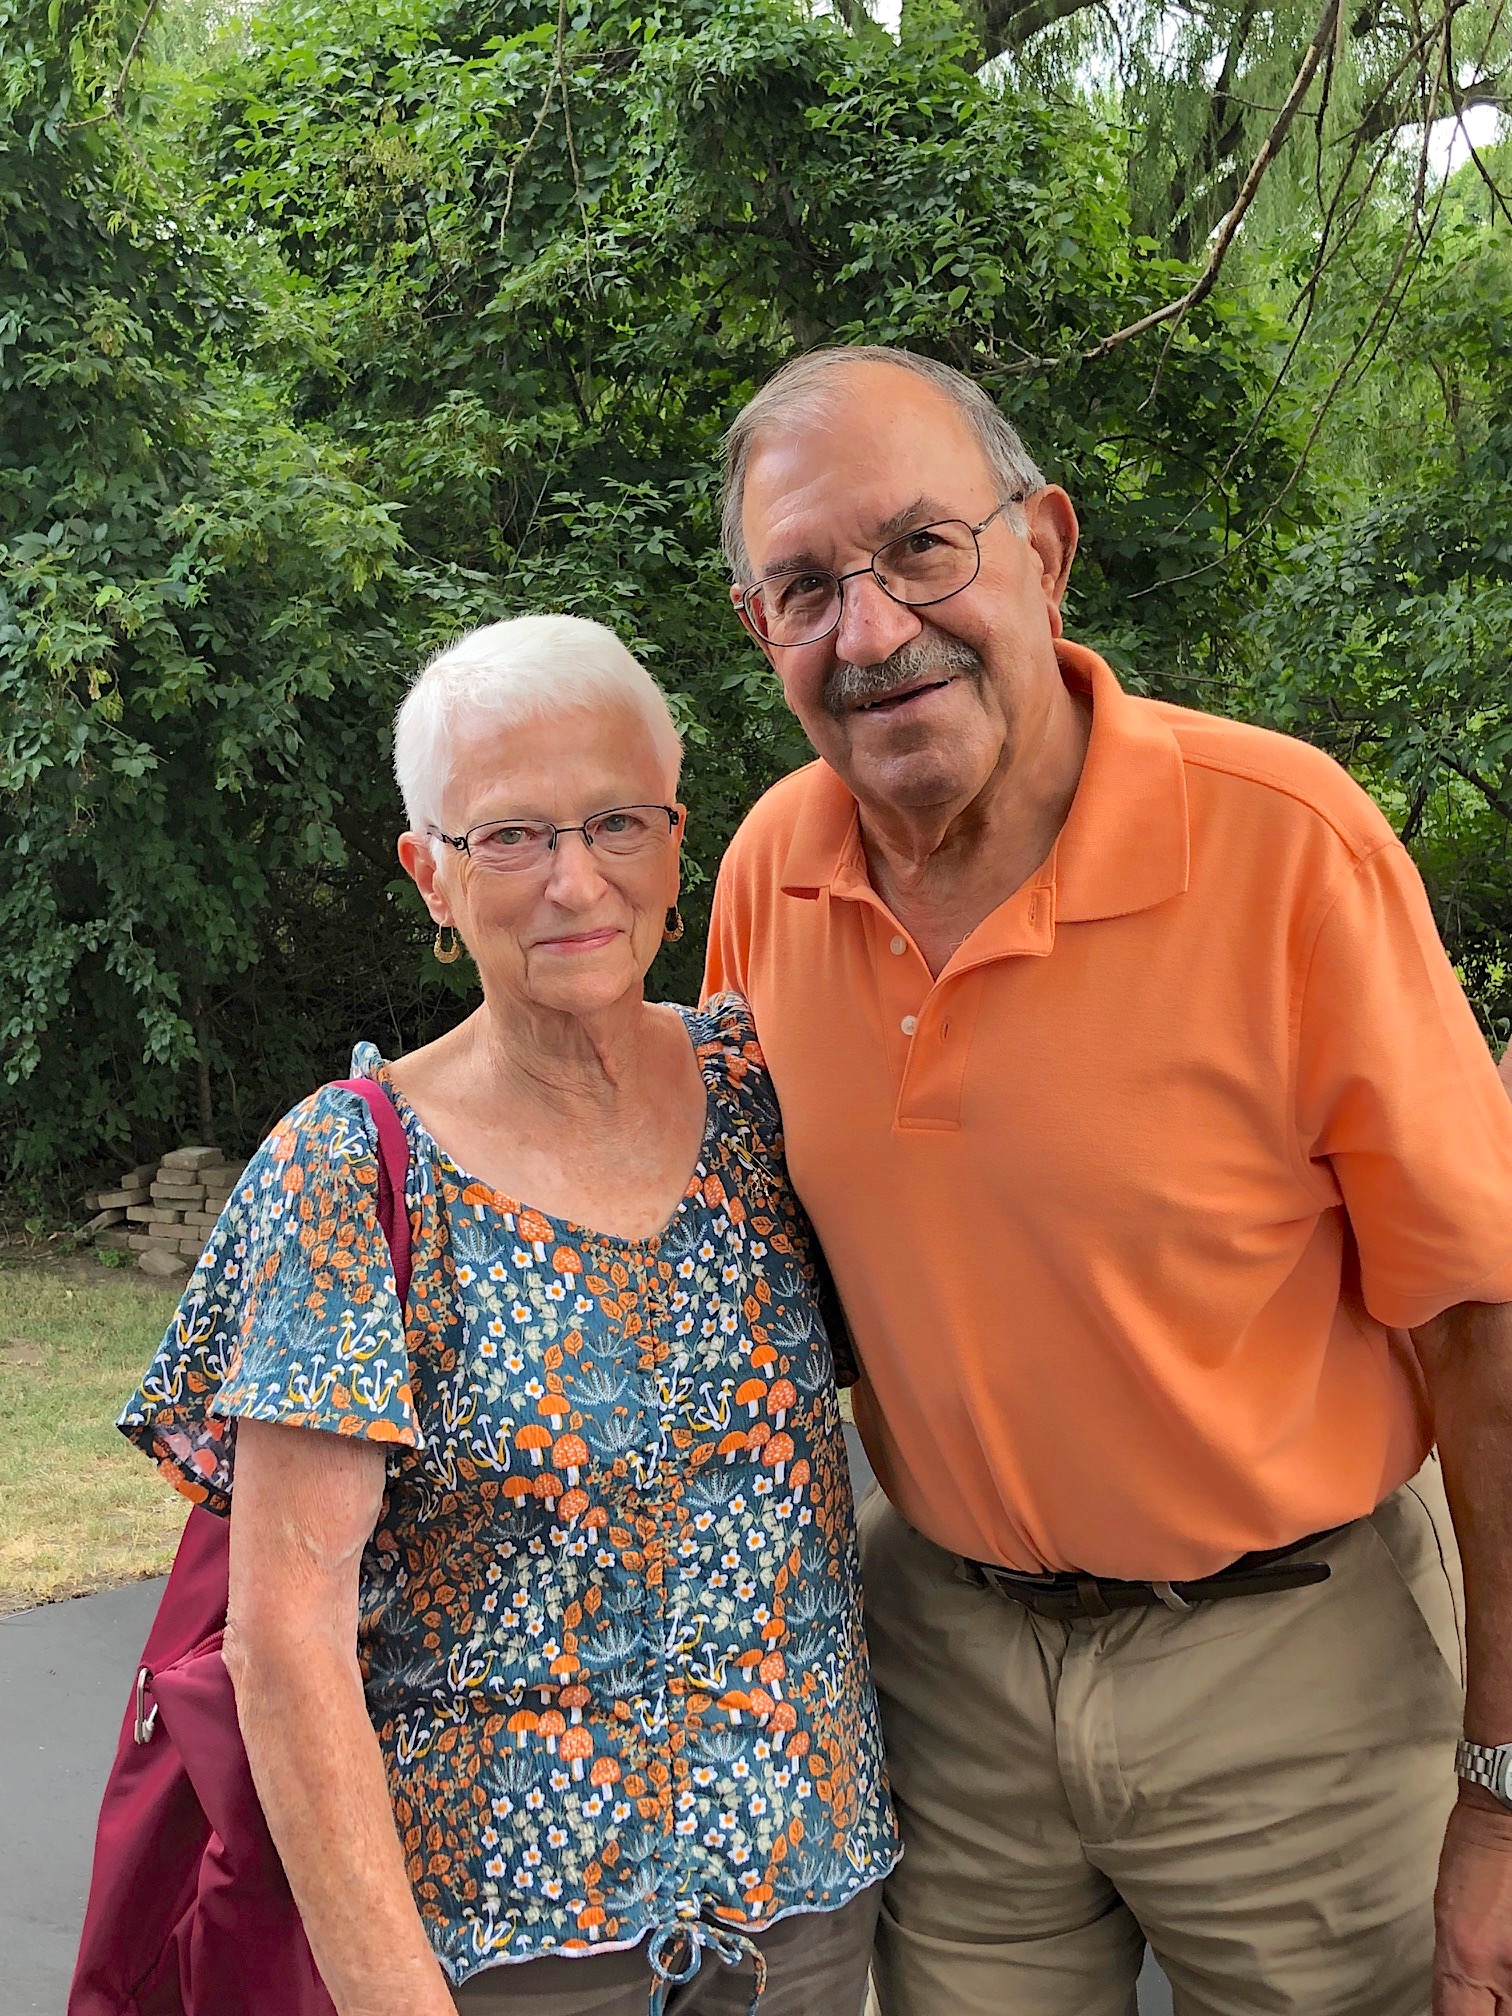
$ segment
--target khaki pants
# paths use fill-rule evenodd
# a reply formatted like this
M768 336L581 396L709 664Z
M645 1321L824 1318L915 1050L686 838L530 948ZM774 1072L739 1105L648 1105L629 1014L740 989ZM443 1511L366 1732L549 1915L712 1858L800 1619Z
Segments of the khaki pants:
M1052 1623L961 1577L957 1562L908 1527L877 1491L860 1514L868 1631L905 1854L886 1887L873 1974L882 2016L1127 2016L1146 1937L1171 1980L1177 2016L1426 2016L1431 2002L1432 1894L1444 1823L1454 1794L1453 1750L1461 1722L1463 1638L1458 1562L1436 1461L1371 1516L1319 1546L1332 1578L1314 1587L1201 1604L1182 1615L1157 1606L1072 1624Z
M793 1914L753 1938L768 1963L767 1986L758 2006L758 2016L861 2016L881 1890L875 1883L838 1910ZM557 1956L489 1968L452 1992L461 2016L646 2016L653 1982L644 1943L639 1948L599 1955ZM708 1952L691 1981L667 1990L666 2016L745 2016L756 1985L753 1965L729 1968Z

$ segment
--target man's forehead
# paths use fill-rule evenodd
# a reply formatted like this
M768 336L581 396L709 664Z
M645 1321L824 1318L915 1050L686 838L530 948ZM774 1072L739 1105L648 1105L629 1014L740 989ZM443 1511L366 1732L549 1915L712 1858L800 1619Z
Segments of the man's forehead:
M883 540L927 519L957 515L995 485L981 442L959 410L933 384L901 369L871 365L846 374L822 399L770 420L752 440L745 474L744 513L753 559L769 564L784 549L826 529Z

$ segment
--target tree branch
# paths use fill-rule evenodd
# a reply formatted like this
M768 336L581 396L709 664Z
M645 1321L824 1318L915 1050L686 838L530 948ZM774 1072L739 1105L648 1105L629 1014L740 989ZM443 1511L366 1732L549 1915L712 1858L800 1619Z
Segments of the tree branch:
M1056 358L1033 358L1006 368L1011 376L1032 370L1058 368L1070 362L1095 363L1125 343L1167 322L1183 317L1211 293L1228 252L1267 171L1281 147L1333 38L1341 0L1327 0L1292 86L1231 207L1217 231L1203 271L1185 294L1110 334L1086 350Z

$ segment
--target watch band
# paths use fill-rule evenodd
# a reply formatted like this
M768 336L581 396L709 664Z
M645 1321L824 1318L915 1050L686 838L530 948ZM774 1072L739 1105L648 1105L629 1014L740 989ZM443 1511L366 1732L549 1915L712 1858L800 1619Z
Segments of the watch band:
M1512 1743L1488 1746L1462 1739L1458 1744L1456 1754L1456 1770L1459 1777L1488 1791L1503 1804L1512 1809Z

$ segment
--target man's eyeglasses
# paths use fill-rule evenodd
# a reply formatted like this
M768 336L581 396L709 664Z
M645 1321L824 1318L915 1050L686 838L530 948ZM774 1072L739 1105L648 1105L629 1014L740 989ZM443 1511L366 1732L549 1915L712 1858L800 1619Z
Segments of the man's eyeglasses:
M470 859L478 868L489 871L516 872L538 866L551 855L563 834L581 832L586 846L618 859L632 858L663 846L680 821L677 807L650 804L615 807L596 813L578 825L560 826L544 820L519 819L492 820L476 825L460 835L449 835L432 826L432 834Z
M838 627L842 614L845 582L868 573L892 600L909 607L931 606L961 592L975 580L980 568L979 535L1006 510L1023 501L1023 492L1003 500L989 516L975 525L954 518L919 526L893 539L875 551L867 565L839 575L823 569L797 567L767 576L742 590L737 607L757 640L777 648L793 648L821 641Z

